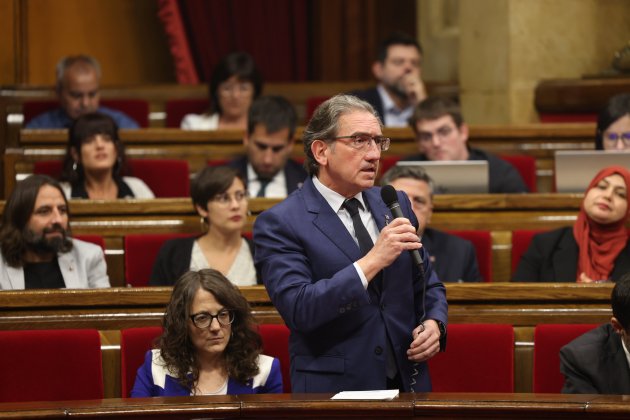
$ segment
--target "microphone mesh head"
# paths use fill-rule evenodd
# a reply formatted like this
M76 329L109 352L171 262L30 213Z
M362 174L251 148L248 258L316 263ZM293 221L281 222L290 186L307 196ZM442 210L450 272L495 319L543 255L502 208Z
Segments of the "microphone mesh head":
M384 203L388 206L390 206L398 201L398 197L397 196L396 191L391 185L387 185L381 188L381 197Z

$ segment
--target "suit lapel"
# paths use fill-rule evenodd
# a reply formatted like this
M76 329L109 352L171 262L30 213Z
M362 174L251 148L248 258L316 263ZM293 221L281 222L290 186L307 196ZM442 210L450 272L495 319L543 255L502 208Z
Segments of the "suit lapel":
M7 276L12 289L16 290L20 290L25 289L25 285L24 270L22 267L17 268L9 266L10 265L5 265L7 272Z
M338 216L315 187L310 177L305 183L301 191L304 197L306 207L308 212L313 215L313 225L319 230L345 255L353 262L361 258L361 254L358 246Z
M74 256L73 252L69 252L58 255L58 262L66 288L70 289L73 288L79 288L80 286L79 276L78 269Z

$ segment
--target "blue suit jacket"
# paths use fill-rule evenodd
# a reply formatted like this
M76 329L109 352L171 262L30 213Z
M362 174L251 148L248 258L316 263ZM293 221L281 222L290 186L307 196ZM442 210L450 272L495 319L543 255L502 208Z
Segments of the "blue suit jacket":
M392 265L383 270L383 289L379 296L364 288L353 263L362 257L358 246L337 215L317 190L310 177L302 187L282 202L258 216L254 226L255 262L272 301L291 331L289 348L291 357L291 377L293 392L337 392L343 390L386 389L386 356L387 336L391 338L397 364L405 390L410 391L412 364L407 360L406 352L411 342L411 333L423 318L447 322L447 305L444 287L433 272L426 255L422 250L426 282L425 315L423 309L423 284L408 252L402 253ZM370 209L380 230L385 226L385 216L391 213L380 198L380 188L374 187L363 192L364 198ZM417 365L416 391L431 391L430 379L426 364ZM405 195L399 192L398 196L404 214L417 224Z

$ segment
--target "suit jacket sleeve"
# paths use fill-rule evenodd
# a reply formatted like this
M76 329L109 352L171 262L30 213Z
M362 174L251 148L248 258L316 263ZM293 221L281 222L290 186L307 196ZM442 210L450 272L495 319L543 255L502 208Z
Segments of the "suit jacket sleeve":
M107 268L105 258L102 249L98 246L95 245L95 248L89 247L89 255L86 255L86 270L89 288L106 288L111 287L107 272Z
M133 397L152 397L157 395L152 391L155 387L151 370L152 366L152 352L150 349L145 355L144 363L138 368L135 381L130 396Z
M528 248L519 261L517 268L513 276L512 281L517 282L538 282L542 281L541 276L541 270L544 263L545 253L541 247L544 243L544 239L540 234L536 234L533 238Z
M464 260L465 267L464 268L465 272L463 280L466 282L480 282L485 280L490 282L490 279L483 279L480 273L477 261L476 252L473 243L467 243L466 250L466 256Z
M580 367L580 364L571 349L564 346L560 352L560 370L565 377L565 381L562 389L562 393L569 394L598 394L599 392L590 380L588 376L583 373Z
M180 276L187 271L190 265L190 261L192 252L192 248L195 237L189 238L179 238L170 240L164 243L160 249L153 267L149 283L150 286L172 286Z

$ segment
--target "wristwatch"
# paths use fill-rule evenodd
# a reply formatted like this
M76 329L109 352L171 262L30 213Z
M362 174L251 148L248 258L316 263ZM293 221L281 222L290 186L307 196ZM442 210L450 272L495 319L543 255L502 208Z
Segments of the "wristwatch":
M440 334L439 340L440 344L440 352L441 352L445 351L446 347L446 341L447 331L446 326L442 321L434 319L438 326Z

